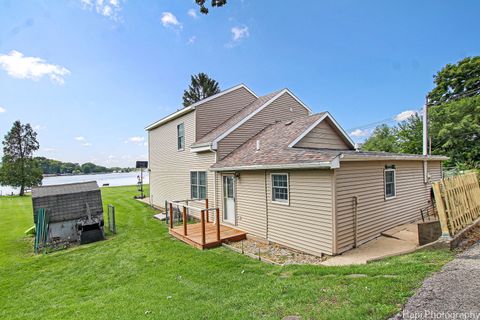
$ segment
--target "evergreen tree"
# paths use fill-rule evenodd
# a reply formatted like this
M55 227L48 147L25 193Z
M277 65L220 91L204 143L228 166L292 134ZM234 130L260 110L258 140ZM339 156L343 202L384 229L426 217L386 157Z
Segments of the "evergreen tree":
M220 92L220 88L218 83L216 80L209 78L207 74L203 73L199 73L198 75L191 75L191 83L189 86L188 90L185 90L183 96L183 104L185 108L192 104Z

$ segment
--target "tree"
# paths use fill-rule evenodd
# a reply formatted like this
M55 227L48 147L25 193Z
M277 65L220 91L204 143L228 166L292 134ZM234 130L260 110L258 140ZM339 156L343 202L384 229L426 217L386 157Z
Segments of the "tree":
M397 127L396 133L399 152L403 153L416 154L422 154L423 150L423 127L422 118L417 114L414 115L406 120L399 123Z
M15 187L20 187L20 196L24 196L25 186L33 186L40 185L42 181L42 171L37 163L33 158L33 152L39 150L39 144L36 138L38 134L31 128L30 124L22 125L20 121L15 121L10 131L5 136L3 143L3 149L2 166L0 169L0 184Z
M480 168L480 96L476 96L446 103L429 108L430 126L430 135L432 139L432 153L446 155L450 157L447 165L461 166L467 168Z
M196 4L200 6L200 12L203 14L208 14L209 12L208 8L205 5L206 0L195 0ZM227 2L227 0L211 0L211 6L214 7L219 7L224 6Z
M450 101L460 96L472 96L480 94L480 56L468 57L455 64L448 64L439 71L434 77L435 88L428 94L429 104L438 104Z
M202 73L197 74L199 75L191 75L191 83L189 86L188 90L185 90L183 96L183 104L185 108L192 104L215 94L220 92L220 88L218 83L216 80L209 78L208 74Z
M397 137L397 128L383 124L376 127L376 128L372 134L365 142L362 147L363 150L368 151L399 152Z

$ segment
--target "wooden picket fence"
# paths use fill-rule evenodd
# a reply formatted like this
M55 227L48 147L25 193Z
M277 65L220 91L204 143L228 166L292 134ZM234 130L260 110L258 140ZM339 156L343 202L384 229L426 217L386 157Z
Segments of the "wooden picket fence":
M453 236L480 217L480 187L478 178L476 173L467 173L469 174L460 175L442 179L438 182L433 183L432 186L434 192L436 204L443 234Z

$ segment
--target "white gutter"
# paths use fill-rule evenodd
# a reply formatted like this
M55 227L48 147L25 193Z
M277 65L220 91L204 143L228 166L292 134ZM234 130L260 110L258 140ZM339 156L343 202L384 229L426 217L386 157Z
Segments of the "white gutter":
M357 156L349 157L351 156L344 154L340 154L341 161L368 161L397 160L401 160L424 161L444 161L449 159L448 157L442 156L426 156L428 157L420 156L413 157L411 156Z
M190 106L179 110L172 114L166 117L161 119L154 123L146 127L145 130L148 131L153 129L159 126L176 118L182 115L190 112L194 110L195 109Z
M278 169L306 169L310 168L315 169L313 168L322 169L331 169L338 168L339 164L336 163L335 159L330 162L325 162L303 163L282 164L276 165L252 165L232 167L210 168L211 171L234 171L255 170Z

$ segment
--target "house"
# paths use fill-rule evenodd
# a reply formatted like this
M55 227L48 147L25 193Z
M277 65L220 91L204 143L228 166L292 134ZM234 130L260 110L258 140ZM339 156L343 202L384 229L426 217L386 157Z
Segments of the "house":
M166 200L208 199L210 205L220 208L222 224L241 230L253 236L316 255L333 255L338 254L378 236L385 229L420 218L420 210L430 204L430 182L441 178L444 157L357 151L350 137L327 111L315 114L287 88L264 96L258 96L246 86L241 84L179 110L148 126L151 201L162 208Z

